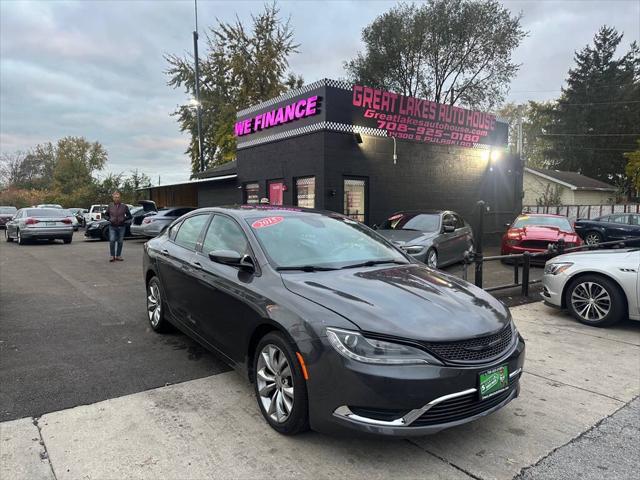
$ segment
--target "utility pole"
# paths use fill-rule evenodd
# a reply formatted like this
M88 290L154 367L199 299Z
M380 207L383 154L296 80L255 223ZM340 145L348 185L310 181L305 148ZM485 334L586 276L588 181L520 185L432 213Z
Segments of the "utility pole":
M198 54L198 30L197 7L197 0L194 0L195 14L195 29L193 33L195 69L195 90L196 112L198 144L198 148L200 172L204 171L205 167L203 151L202 128L202 117L200 97L199 61Z

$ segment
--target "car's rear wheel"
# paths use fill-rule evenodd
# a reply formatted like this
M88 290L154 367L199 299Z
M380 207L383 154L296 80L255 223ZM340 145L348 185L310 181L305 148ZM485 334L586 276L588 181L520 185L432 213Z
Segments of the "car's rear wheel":
M593 231L587 233L584 238L585 244L590 245L596 245L602 242L602 235L598 232Z
M623 319L627 314L626 304L622 293L617 285L602 275L585 275L572 281L566 290L566 305L572 315L580 322L590 326L601 327L609 326Z
M438 257L436 249L430 248L427 253L426 256L426 264L430 267L435 269L438 268Z
M109 227L107 226L102 229L101 236L103 240L108 241L109 239Z
M63 239L64 244L70 244L72 241L72 237L68 237Z
M263 337L258 344L254 355L255 391L259 407L264 417L271 427L282 434L293 435L300 433L309 429L308 414L308 400L305 380L294 349L281 333L271 332Z
M163 301L161 291L159 279L155 276L148 282L147 289L147 315L151 327L155 332L162 333L167 332L171 330L171 325L165 318L165 305Z
M19 229L17 229L16 237L18 245L23 245L27 242L25 240L22 236Z
M6 242L13 242L13 238L9 235L8 230L5 230L5 238Z

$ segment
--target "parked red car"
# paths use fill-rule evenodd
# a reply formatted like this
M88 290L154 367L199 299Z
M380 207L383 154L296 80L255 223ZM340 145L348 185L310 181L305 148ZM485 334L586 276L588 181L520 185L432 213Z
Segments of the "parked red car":
M567 248L580 246L582 242L567 218L559 215L543 214L522 214L516 218L502 237L501 248L502 255L514 254L542 252L547 250L549 245L563 239Z

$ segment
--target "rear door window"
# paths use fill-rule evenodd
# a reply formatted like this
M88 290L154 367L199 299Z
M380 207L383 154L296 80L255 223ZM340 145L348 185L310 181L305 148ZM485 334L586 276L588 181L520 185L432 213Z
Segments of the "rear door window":
M199 215L195 215L184 220L175 236L175 243L185 248L195 250L203 228L209 217L206 213Z
M614 223L624 224L627 223L627 215L613 215L609 217L609 222Z

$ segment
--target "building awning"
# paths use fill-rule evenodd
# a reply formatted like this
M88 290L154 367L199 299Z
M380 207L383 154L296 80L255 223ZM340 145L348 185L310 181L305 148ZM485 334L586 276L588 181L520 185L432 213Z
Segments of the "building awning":
M183 185L195 184L211 182L229 180L237 178L238 174L229 174L231 175L226 175L215 177L198 179L190 180L182 182L170 183L154 186L144 187L136 189L139 191L142 190L149 190L166 187L180 186Z

